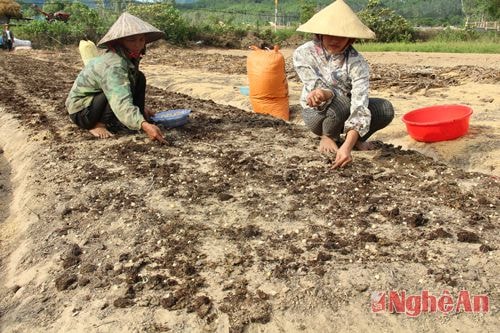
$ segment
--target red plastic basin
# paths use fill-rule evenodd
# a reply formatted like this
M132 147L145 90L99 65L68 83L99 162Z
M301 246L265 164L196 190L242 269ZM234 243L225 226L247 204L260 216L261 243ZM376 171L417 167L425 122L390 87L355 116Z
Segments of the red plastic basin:
M462 136L467 133L469 126L469 119L473 111L470 107L462 105L441 105L415 109L405 114L402 119L406 126L408 132L411 137L418 141L427 142L432 142L452 140Z

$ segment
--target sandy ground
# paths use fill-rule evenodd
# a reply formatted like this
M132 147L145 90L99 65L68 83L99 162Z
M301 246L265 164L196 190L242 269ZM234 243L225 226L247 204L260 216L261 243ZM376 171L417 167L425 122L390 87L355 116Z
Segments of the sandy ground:
M449 77L457 76L460 84L407 92L399 86L392 88L384 86L372 90L372 96L388 98L395 106L396 117L389 127L374 135L374 139L379 139L408 149L412 149L465 170L482 172L500 176L500 110L499 83L500 55L470 54L376 52L366 52L365 57L373 66L390 64L394 70L415 67L423 73L433 68L451 68L445 75ZM199 68L182 67L148 63L144 68L148 75L150 84L174 91L179 91L198 98L213 100L217 103L231 105L247 111L252 110L248 97L239 94L239 87L249 86L246 74L232 74L208 72L201 74ZM474 112L471 117L469 135L452 141L433 143L423 143L415 141L407 134L406 127L401 118L405 113L418 108L445 104L460 104L470 106ZM496 78L485 82L477 82L476 73L457 75L454 71L459 66L479 67L496 72ZM302 85L296 80L289 80L290 106L297 106L292 110L298 110L299 99ZM210 49L202 51L211 54L221 54L229 56L246 57L250 51L244 50L231 50ZM293 49L280 50L289 64ZM302 124L301 119L293 118L292 122ZM397 80L398 73L391 73L393 79Z
M317 139L302 125L297 107L300 85L288 69L292 120L288 123L252 113L248 99L238 89L248 84L245 72L246 50L188 50L162 46L150 49L142 65L148 77L148 101L155 110L186 107L194 109L187 126L165 131L170 144L163 146L152 144L140 133L118 133L114 139L99 142L69 122L62 103L82 63L75 52L23 51L0 57L6 92L0 102L0 332L398 332L496 332L499 325L499 286L498 234L500 186L499 181L499 55L391 54L366 54L374 73L373 96L389 97L396 109L396 120L375 137L387 143L374 152L355 152L351 167L335 171L330 170L331 157L316 153ZM424 289L438 296L448 292L456 300L461 290L490 298L488 313L423 313L413 319L405 314L371 313L375 292L394 290L420 295ZM462 103L474 108L469 134L457 140L429 144L419 143L408 137L400 117L407 111L424 105ZM289 61L291 50L283 51Z
M410 66L421 66L419 65L430 66L447 67L459 65L484 67L489 68L500 69L500 55L496 54L469 54L447 53L429 53L407 52L363 52L363 54L368 61L372 63L385 64L396 64ZM207 49L205 52L209 54L219 54L239 56L244 56L248 55L249 50L241 50L229 49L225 50L217 49ZM283 48L280 51L286 59L292 56L294 49L290 48Z

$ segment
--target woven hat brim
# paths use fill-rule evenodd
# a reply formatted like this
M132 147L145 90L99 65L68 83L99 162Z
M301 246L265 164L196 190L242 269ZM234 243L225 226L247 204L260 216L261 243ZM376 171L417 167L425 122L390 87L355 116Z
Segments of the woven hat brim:
M165 37L165 33L160 31L156 32L150 32L145 34L146 42L146 43L150 43L163 38Z
M361 21L348 5L342 0L338 0L317 13L306 22L297 28L297 30L302 32L334 36L361 39L372 39L376 38L375 33L365 25Z
M148 43L155 41L164 37L165 33L156 28L150 24L126 12L121 15L108 31L103 38L99 41L97 45L101 47L105 46L105 44L122 38L140 34L145 34L146 43Z
M303 24L297 28L297 31L316 34L335 36L342 37L361 39L375 39L376 35L371 29L367 29L367 31L355 31L337 28L319 28L315 26L311 26L306 24Z

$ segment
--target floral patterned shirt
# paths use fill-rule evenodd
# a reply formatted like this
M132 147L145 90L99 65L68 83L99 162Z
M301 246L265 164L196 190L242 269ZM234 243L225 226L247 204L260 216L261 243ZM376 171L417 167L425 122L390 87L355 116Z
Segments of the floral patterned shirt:
M304 85L300 100L302 108L310 108L307 104L306 97L313 90L319 88L330 90L336 96L343 95L351 98L350 115L344 126L344 134L351 130L356 130L360 136L365 135L369 130L371 114L368 108L369 96L369 65L362 55L357 52L353 47L349 47L343 54L335 55L328 54L318 42L311 41L302 45L296 49L293 55L293 61L295 69L297 73ZM319 111L325 111L332 100L330 100L315 109Z

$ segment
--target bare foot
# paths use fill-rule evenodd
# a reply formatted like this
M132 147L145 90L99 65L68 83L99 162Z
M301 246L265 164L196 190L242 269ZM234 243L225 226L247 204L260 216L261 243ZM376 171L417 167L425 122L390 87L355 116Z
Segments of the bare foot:
M338 147L334 140L327 136L323 135L321 138L321 140L318 149L321 153L335 153L338 149Z
M107 130L107 129L104 124L100 123L97 123L95 127L89 130L90 133L96 137L101 139L105 139L113 136L113 134Z
M355 145L355 149L359 151L366 151L378 149L382 143L381 141L362 141L358 140Z

